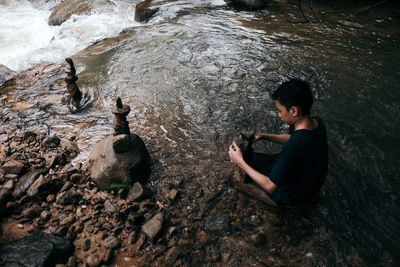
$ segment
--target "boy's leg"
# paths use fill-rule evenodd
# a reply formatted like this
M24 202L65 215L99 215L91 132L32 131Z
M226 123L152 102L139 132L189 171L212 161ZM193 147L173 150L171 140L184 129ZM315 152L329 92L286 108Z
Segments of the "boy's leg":
M235 186L236 187L241 190L253 197L254 197L260 200L269 205L273 206L277 206L275 202L271 199L270 199L265 191L255 183L245 183L246 175L241 169L237 168L234 173L232 177L232 181Z

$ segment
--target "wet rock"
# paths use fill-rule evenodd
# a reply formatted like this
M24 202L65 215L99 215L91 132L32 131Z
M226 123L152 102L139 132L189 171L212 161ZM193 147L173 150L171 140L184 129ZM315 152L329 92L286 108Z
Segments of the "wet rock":
M152 0L146 0L137 4L135 10L135 18L134 16L135 21L140 22L146 22L159 10L158 8L150 9L150 7Z
M53 235L44 233L39 233L10 243L5 245L0 246L0 262L6 266L42 266L40 267L49 266L53 266L56 264L65 264L70 256L71 256L74 250L73 244L69 241Z
M149 241L153 243L160 233L163 226L164 220L164 212L161 212L157 214L151 219L144 224L141 229L143 234L146 236Z
M112 181L121 180L131 184L137 181L141 181L143 182L147 180L150 174L150 157L144 143L140 137L134 134L130 134L130 143L128 151L121 153L115 153L113 146L114 135L110 135L95 145L95 146L89 156L90 174L93 179L101 189L105 190L110 188Z
M39 169L29 172L21 177L19 179L15 187L13 194L14 198L20 198L26 191L34 182L40 175L40 174L44 173L45 169Z
M229 217L219 212L215 212L210 215L205 224L205 231L211 234L225 235L230 233L230 222Z
M238 7L254 10L265 8L267 3L268 3L268 0L224 0L229 4L231 4Z
M36 204L33 204L32 206L22 212L22 216L27 218L32 219L39 216L43 210L42 209L41 207Z
M0 88L9 86L16 80L12 77L17 73L13 71L5 66L0 64Z
M106 248L113 249L117 248L120 244L120 243L119 239L114 236L110 236L106 238L103 242L103 243Z
M74 14L78 15L87 14L93 10L99 7L103 7L108 5L111 6L111 2L108 0L66 0L57 5L57 6L49 17L48 24L52 26L56 26L60 25L67 20Z
M78 203L81 198L82 200L82 195L73 188L68 191L60 193L56 198L56 203L63 205L76 204Z
M43 145L48 148L52 148L57 147L60 143L60 138L54 135L53 136L49 136L44 139L43 141Z
M60 146L63 148L67 151L71 153L71 152L75 152L77 155L80 151L79 148L76 142L70 140L66 138L62 138L60 142Z
M7 161L3 166L3 168L6 173L13 174L20 174L24 167L24 163L22 161L16 160L9 160L11 161Z
M136 182L131 188L128 193L127 199L129 200L127 201L137 202L152 196L152 194L150 190L146 187L141 184L142 183Z

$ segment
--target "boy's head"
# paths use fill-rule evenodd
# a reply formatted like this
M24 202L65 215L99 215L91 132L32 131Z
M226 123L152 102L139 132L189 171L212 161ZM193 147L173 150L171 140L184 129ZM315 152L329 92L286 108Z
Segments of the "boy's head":
M273 92L272 96L273 100L279 101L279 103L285 107L288 112L291 107L297 107L299 114L305 116L309 116L310 114L311 107L313 103L313 97L309 85L305 82L299 79L292 79L283 83Z

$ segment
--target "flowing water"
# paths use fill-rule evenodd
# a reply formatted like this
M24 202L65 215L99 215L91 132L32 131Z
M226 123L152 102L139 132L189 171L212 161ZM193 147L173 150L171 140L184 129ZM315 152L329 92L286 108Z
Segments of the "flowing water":
M312 113L324 118L328 131L330 158L329 173L321 194L322 199L312 216L319 226L315 228L313 235L330 265L340 264L346 255L365 265L395 265L400 247L399 223L400 219L398 190L400 165L399 110L400 94L397 88L400 81L400 13L394 9L383 8L356 11L352 9L335 9L329 6L310 9L305 7L305 14L313 23L291 23L287 20L304 20L296 7L279 2L260 12L239 11L228 7L221 1L182 1L155 2L161 10L147 24L133 22L134 4L138 1L115 1L115 9L84 16L77 16L59 27L45 26L51 4L33 6L25 1L23 6L2 0L0 7L8 9L0 15L0 63L16 70L27 68L41 61L61 63L63 58L77 52L91 43L124 30L122 34L108 42L102 42L73 57L78 70L78 85L89 97L91 103L83 112L72 114L61 105L46 109L40 108L31 113L33 124L43 119L52 131L75 134L82 151L88 151L93 144L111 132L112 118L110 109L118 96L133 109L128 117L132 131L143 137L155 162L151 181L156 191L172 183L181 183L183 188L191 191L190 186L206 186L205 178L212 174L221 174L233 168L228 159L227 148L241 131L251 129L267 132L283 132L288 130L278 119L269 95L282 81L294 76L309 81L315 97ZM49 89L39 89L34 93L22 90L13 96L13 101L28 101L33 94L36 102L58 102L65 92L64 84ZM24 12L32 13L33 8L38 24L22 22L26 26L10 31L13 23L26 19ZM257 144L258 150L275 152L278 148L270 144ZM83 152L76 161L85 160L88 152ZM187 196L188 201L196 202L195 196ZM29 37L33 30L39 33ZM12 44L16 39L20 45Z

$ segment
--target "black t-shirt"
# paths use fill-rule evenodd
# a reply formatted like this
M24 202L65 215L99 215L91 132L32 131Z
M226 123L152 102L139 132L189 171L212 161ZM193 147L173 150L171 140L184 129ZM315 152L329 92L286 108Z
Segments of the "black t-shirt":
M328 151L326 130L322 119L318 117L313 117L318 121L318 125L315 129L309 130L304 129L293 131L289 140L283 145L282 150L274 162L271 170L269 174L270 180L278 186L273 193L268 194L278 205L287 206L297 206L304 203L313 198L321 187L326 177L328 168Z

